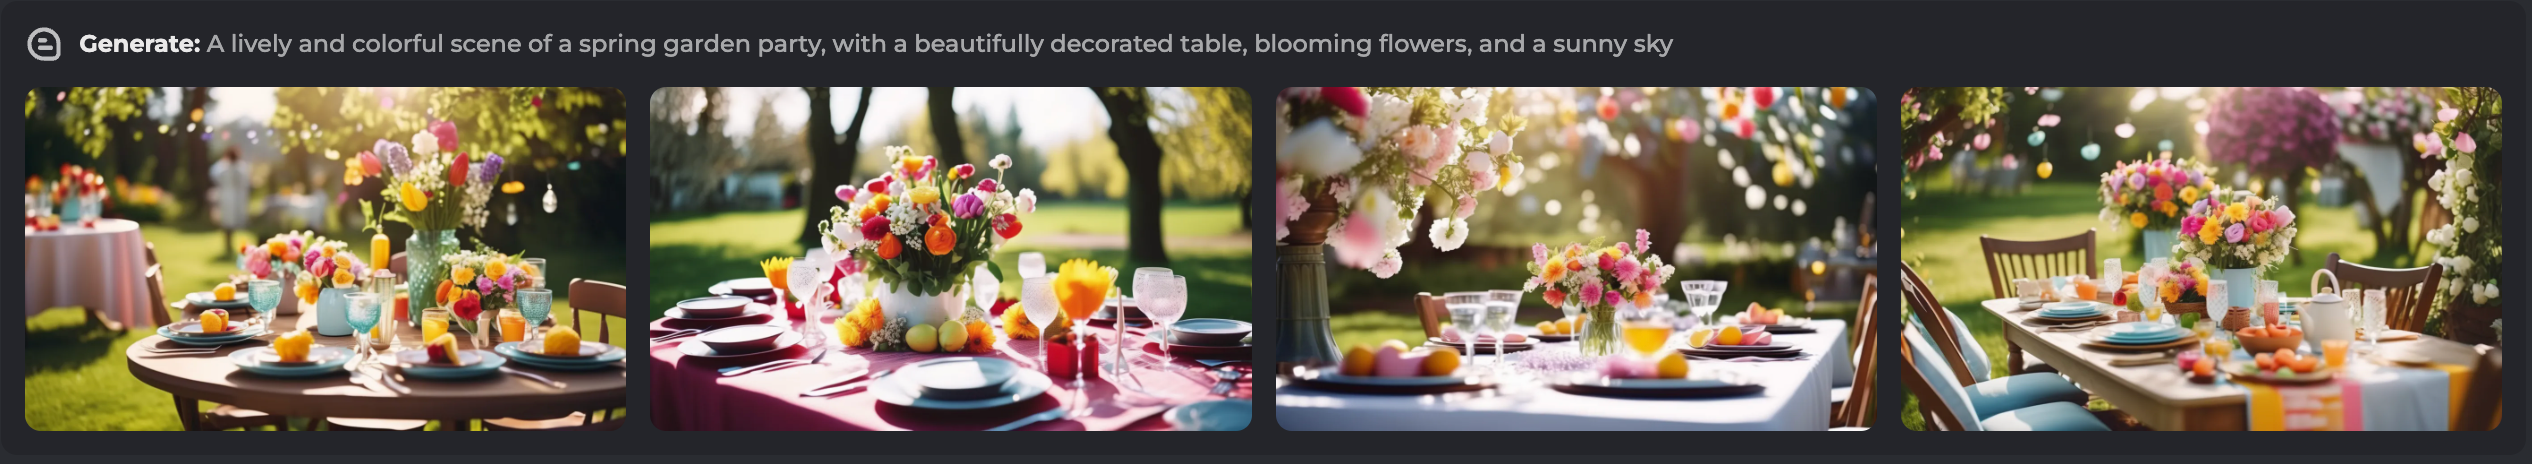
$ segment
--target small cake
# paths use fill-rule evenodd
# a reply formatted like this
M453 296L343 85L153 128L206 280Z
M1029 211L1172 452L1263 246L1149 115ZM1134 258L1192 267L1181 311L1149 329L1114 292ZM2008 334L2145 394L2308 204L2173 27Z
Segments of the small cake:
M458 356L459 351L456 339L453 334L442 334L426 343L429 362L441 364L457 364L461 358Z
M579 356L581 339L573 328L557 326L547 330L542 349L544 354L551 356Z
M214 288L212 292L213 296L216 301L231 301L235 300L237 290L235 285L231 283L223 283Z
M199 314L198 318L201 332L218 332L225 331L230 321L230 315L225 309L208 309Z
M1422 352L1414 353L1399 353L1385 349L1378 356L1375 363L1375 375L1382 377L1413 377L1420 376L1423 371L1423 361L1428 355Z
M282 362L295 363L307 362L314 343L313 333L303 330L285 334L275 339L271 347Z

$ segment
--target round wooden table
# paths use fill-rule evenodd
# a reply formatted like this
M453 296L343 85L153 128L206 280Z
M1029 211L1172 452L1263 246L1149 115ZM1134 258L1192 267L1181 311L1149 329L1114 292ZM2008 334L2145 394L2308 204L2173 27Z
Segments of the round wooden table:
M225 356L236 350L269 345L272 334L224 347L216 354L179 355L151 353L150 348L185 348L154 334L125 349L130 373L145 383L171 393L182 424L193 430L199 417L196 400L210 401L286 416L460 421L477 418L556 417L579 411L595 411L622 407L626 400L626 370L620 366L588 371L559 371L512 363L504 367L539 375L564 384L562 389L505 373L466 380L433 380L398 376L398 381L412 392L403 393L353 382L349 373L339 373L307 378L276 378L241 372ZM283 315L275 319L274 326L313 330L315 317ZM356 343L354 337L316 337L317 346L350 347ZM419 329L382 320L404 340L419 339ZM397 346L397 350L415 349L411 346ZM460 345L472 345L461 337Z

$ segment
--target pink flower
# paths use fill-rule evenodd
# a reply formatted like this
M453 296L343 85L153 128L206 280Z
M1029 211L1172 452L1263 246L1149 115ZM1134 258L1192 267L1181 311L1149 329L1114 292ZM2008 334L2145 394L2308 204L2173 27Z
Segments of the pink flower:
M1383 253L1389 249L1382 234L1384 219L1372 213L1373 208L1366 207L1357 209L1343 222L1346 226L1341 233L1331 235L1326 244L1332 249L1334 257L1339 264L1358 269L1367 269L1377 263ZM1393 217L1385 219L1391 221L1397 220Z
M1319 93L1322 100L1358 118L1367 116L1369 102L1367 96L1357 87L1322 87Z
M2179 230L2184 231L2195 231L2201 229L2204 224L2205 218L2201 215L2194 214L2183 219Z
M2430 158L2434 157L2434 153L2425 151L2429 141L2433 138L2430 134L2423 132L2413 133L2412 138L2413 148L2422 151L2421 158Z
M1649 231L1642 229L1637 229L1635 237L1635 248L1640 252L1650 251L1650 244L1649 240L1650 236Z
M1992 142L1989 133L1982 132L1977 134L1973 137L1971 146L1975 150L1984 150L1988 148Z
M1550 251L1544 243L1534 243L1531 252L1534 262L1544 264L1548 259Z
M999 182L994 179L987 178L979 181L975 189L980 191L991 192L996 192L1000 190L1001 186Z
M2425 154L2432 156L2442 156L2445 152L2445 146L2441 139L2437 137L2429 137L2426 146Z
M2477 147L2474 139L2468 133L2457 133L2452 148L2457 151L2464 153L2474 153Z
M889 192L890 178L883 175L882 177L870 179L863 185L862 190L876 194L885 194Z
M428 130L437 140L440 151L456 151L460 142L458 131L453 122L444 120L432 123L428 126Z
M1477 199L1472 196L1461 197L1455 202L1456 206L1455 217L1461 219L1465 219L1473 215L1478 205Z
M2269 212L2274 215L2274 226L2279 228L2286 227L2293 225L2296 218L2295 214L2291 212L2290 208L2281 204Z
M272 265L269 253L265 247L257 246L247 252L246 271L260 278L269 278L272 273Z
M1616 259L1604 254L1599 254L1599 256L1597 268L1604 270L1612 270L1615 266Z
M865 240L880 240L890 232L891 221L884 215L874 215L865 221L860 230Z
M973 218L984 213L985 202L973 192L968 192L960 195L952 204L953 213L959 218Z
M849 185L839 185L834 190L834 194L840 201L847 202L851 202L858 192L857 189Z
M2443 108L2436 113L2439 122L2448 122L2457 118L2459 114L2459 110L2456 108Z
M1623 299L1619 292L1613 290L1604 293L1604 301L1606 305L1615 306L1620 304Z
M1585 283L1579 295L1580 299L1585 302L1595 302L1601 300L1603 293L1600 282L1595 281Z
M2246 233L2242 224L2237 223L2227 227L2224 232L2224 237L2227 242L2236 243L2241 243L2246 237Z
M1478 191L1490 190L1496 187L1500 181L1501 175L1498 171L1490 170L1472 170L1470 173L1471 180ZM1484 158L1483 156L1470 156L1469 159L1479 159Z
M1636 280L1644 270L1634 260L1618 260L1614 270L1614 274L1620 282Z
M1280 219L1278 222L1297 220L1309 208L1308 200L1299 193L1300 185L1288 182L1283 177L1277 177L1277 212Z
M975 170L973 164L961 164L952 168L951 172L954 178L962 179L972 176Z
M2248 219L2247 222L2253 232L2266 232L2272 229L2277 225L2275 221L2276 219L2272 212L2263 210L2251 214Z
M1399 272L1403 266L1403 260L1398 253L1385 253L1370 269L1376 277L1384 279L1390 278Z

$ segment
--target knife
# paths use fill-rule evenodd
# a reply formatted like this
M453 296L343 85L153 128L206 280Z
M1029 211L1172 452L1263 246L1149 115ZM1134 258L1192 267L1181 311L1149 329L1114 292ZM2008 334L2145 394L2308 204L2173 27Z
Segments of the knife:
M829 386L815 388L802 392L799 396L806 397L819 397L832 395L864 385L893 373L894 369L873 372L867 371L863 373L843 376L825 385Z

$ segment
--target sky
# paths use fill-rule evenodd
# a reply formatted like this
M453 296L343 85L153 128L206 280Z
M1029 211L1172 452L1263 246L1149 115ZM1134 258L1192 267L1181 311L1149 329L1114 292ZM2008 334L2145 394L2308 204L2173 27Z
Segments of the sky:
M1089 89L1077 87L1056 88L958 88L953 104L961 113L981 108L988 119L999 123L1017 106L1023 142L1033 146L1047 147L1085 138L1101 136L1108 122L1105 111ZM764 96L771 95L777 98L771 110L781 125L798 126L806 123L809 110L807 96L797 88L725 88L724 92L729 104L729 122L724 135L742 139L752 135L754 118L764 109L759 103ZM911 118L920 114L927 102L928 90L923 88L882 88L874 92L871 105L872 117L865 122L865 133L875 136L895 132ZM836 117L832 131L840 133L849 122L857 103L859 88L837 88L832 104Z

